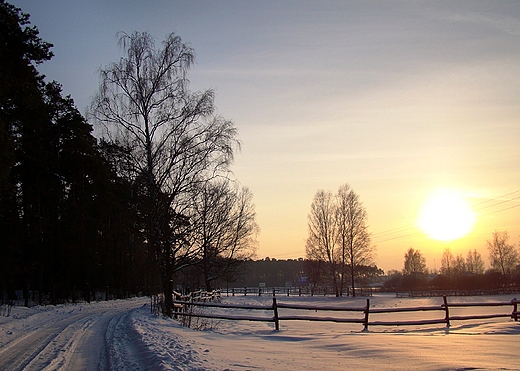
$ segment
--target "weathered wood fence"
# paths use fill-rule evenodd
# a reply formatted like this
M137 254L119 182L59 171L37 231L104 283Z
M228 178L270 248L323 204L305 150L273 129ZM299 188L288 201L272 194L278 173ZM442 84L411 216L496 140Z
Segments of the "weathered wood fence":
M515 298L508 302L468 303L449 303L445 295L441 305L414 307L392 308L370 308L370 299L366 299L366 305L362 307L349 307L319 306L285 303L278 302L276 297L272 297L272 305L241 305L205 302L174 300L175 305L182 310L176 311L176 316L186 316L229 320L273 322L277 331L281 321L324 321L340 323L358 323L363 325L365 332L372 326L397 326L443 324L449 328L452 321L459 321L498 318L511 318L517 322L519 316L518 305L520 301ZM442 318L400 321L372 321L373 315L410 312L420 312L442 312ZM512 305L512 311L507 313L461 315L457 316L450 315L450 309L466 307L503 307ZM272 312L273 316L233 315L200 312L196 312L186 309L190 307L198 307L228 309L236 309L250 311L257 311ZM353 313L359 313L359 317L339 317L296 315L282 315L280 309L287 309L301 311L319 311Z
M222 295L229 296L241 296L254 295L259 296L268 295L277 296L275 295L284 296L328 296L335 295L335 289L332 287L291 287L254 287L230 288L220 289ZM370 288L355 288L355 296L372 296L374 289ZM345 288L341 294L343 296L354 296L351 288Z
M520 287L513 286L509 287L504 287L496 289L465 290L458 289L450 290L419 290L399 291L395 291L396 297L432 297L455 296L473 296L496 295L511 295L515 294L520 293Z
M174 304L174 312L179 312L187 303L194 302L220 302L221 296L220 290L215 290L210 292L199 290L185 295L177 292L173 292ZM159 315L163 311L164 307L164 294L159 294L155 295L150 295L150 306L152 314Z

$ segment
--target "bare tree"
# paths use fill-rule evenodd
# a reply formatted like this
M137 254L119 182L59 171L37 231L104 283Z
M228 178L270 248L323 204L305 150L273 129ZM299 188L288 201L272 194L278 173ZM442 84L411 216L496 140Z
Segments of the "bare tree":
M340 254L338 260L341 265L341 286L340 293L342 293L346 264L348 267L348 274L350 281L353 296L355 296L356 276L360 267L373 264L374 249L367 228L367 214L365 209L359 199L359 196L352 190L348 184L340 186L336 196L336 205L335 216L337 231L336 233L339 247L336 251Z
M455 259L449 248L446 248L443 253L441 261L441 264L440 273L449 277L451 277L454 273Z
M174 34L170 34L162 44L161 48L156 49L154 39L147 33L134 32L130 35L123 33L118 40L125 56L100 71L101 82L99 91L91 103L88 117L105 128L105 140L118 145L124 149L120 159L132 181L140 183L143 199L141 210L146 223L143 231L156 256L160 272L165 299L166 314L171 316L172 277L174 272L190 262L197 253L193 248L189 235L191 224L188 215L191 204L190 195L198 184L227 171L237 145L236 130L231 122L215 115L214 91L192 92L188 90L187 73L194 61L194 51Z
M519 261L519 256L518 252L514 246L509 244L509 236L507 231L494 231L491 240L487 240L487 246L489 250L491 267L504 275L512 274Z
M459 254L454 258L453 263L453 271L455 275L457 275L462 274L467 272L466 263L466 262L462 255L460 254Z
M419 250L414 250L413 248L409 248L407 252L404 257L404 262L403 275L409 275L416 276L422 274L427 274L426 261L424 257Z
M235 270L240 263L254 256L256 245L256 237L259 230L256 220L256 214L252 200L252 193L246 188L240 189L227 179L222 179L215 182L209 182L203 185L194 200L193 219L196 225L195 232L195 239L200 248L201 253L199 266L201 267L207 291L212 289L211 282L231 273Z
M326 265L328 273L331 278L336 291L336 295L339 295L336 270L338 254L336 250L337 232L335 221L335 207L332 193L328 191L320 190L315 195L311 206L311 210L308 216L308 223L309 235L306 244L306 252L308 260L324 261Z
M329 275L333 283L337 296L342 295L345 278L348 277L353 290L354 296L358 270L373 263L373 257L374 249L370 242L370 238L366 224L367 214L359 199L358 195L347 185L342 185L335 196L330 192L321 190L317 192L311 205L311 211L308 217L309 233L306 246L307 259L326 262Z
M477 274L483 274L485 270L485 267L483 259L481 254L475 249L473 251L469 250L466 260L466 268L467 272Z

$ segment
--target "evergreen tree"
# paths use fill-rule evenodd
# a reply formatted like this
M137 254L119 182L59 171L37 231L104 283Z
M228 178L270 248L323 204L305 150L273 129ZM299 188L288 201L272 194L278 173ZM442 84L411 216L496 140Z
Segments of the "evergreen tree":
M153 283L154 271L149 269L150 263L142 257L141 241L134 236L138 227L134 211L136 201L132 196L134 189L117 175L116 167L101 149L92 135L92 127L80 114L70 96L63 97L61 87L57 82L46 83L37 70L37 65L52 58L51 45L41 40L36 27L30 25L28 15L12 5L0 0L0 234L0 289L12 291L23 287L27 306L29 290L52 293L52 299L74 297L74 292L104 289L108 285L122 294Z
M3 286L14 285L16 278L25 280L25 295L27 300L29 277L34 271L37 253L36 243L46 237L42 235L42 226L46 223L45 216L46 211L42 199L43 186L29 186L39 185L44 173L42 163L45 156L42 146L42 136L45 132L43 120L45 116L41 92L43 79L36 70L36 65L52 58L51 45L38 38L38 29L29 23L29 15L22 13L20 9L2 0L0 4L0 146L0 206L0 230L3 236L0 251L4 265L2 271Z

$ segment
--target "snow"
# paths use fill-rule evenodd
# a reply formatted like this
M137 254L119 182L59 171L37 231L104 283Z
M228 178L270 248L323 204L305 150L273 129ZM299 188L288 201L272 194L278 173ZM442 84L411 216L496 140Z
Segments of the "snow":
M178 321L151 314L147 297L128 300L29 308L15 307L10 317L0 317L0 370L188 370L345 370L383 369L388 370L478 370L484 369L519 370L520 364L516 343L520 332L520 323L506 318L460 321L454 321L448 330L443 324L404 326L371 326L365 333L362 324L300 321L280 321L280 331L274 331L274 323L227 320L203 320L199 330L182 327ZM293 297L277 297L278 303L335 307L363 307L367 298ZM396 298L391 295L379 295L370 298L370 308L426 307L442 305L442 298ZM410 320L422 320L444 318L444 311L371 314L371 321ZM452 315L511 313L512 306L501 307L457 308L449 309ZM246 304L268 306L273 302L271 296L222 297L222 303ZM279 308L279 316L339 317L341 312L307 311ZM272 317L272 311L258 310L249 313L239 309L212 308L203 310L209 313L230 313L239 316ZM448 298L449 302L509 302L513 297L505 296L466 297ZM345 317L362 318L362 312L345 314Z

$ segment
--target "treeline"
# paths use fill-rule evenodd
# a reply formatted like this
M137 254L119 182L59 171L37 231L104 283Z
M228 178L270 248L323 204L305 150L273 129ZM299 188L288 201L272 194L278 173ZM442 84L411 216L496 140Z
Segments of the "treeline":
M515 246L509 243L508 233L504 231L496 231L492 233L492 238L486 242L488 248L491 267L487 271L482 256L476 249L468 251L466 258L459 254L454 256L448 247L444 250L441 261L440 272L429 272L426 266L425 259L421 252L412 248L407 251L404 257L404 266L402 271L390 271L388 280L384 284L385 289L393 291L406 290L493 290L513 287L520 288L520 255Z
M391 291L407 291L414 290L418 291L439 290L492 290L512 288L520 289L520 271L510 276L506 276L501 273L491 269L483 273L460 272L449 275L441 273L437 274L430 274L406 275L399 272L395 272L384 282L384 289Z
M229 282L229 287L259 287L259 284L263 284L267 287L283 287L289 283L293 286L298 285L298 281L302 277L308 277L305 268L305 261L302 259L295 259L279 260L272 258L266 258L262 260L252 260L248 261L243 265L241 273L234 282Z
M158 281L154 263L143 248L143 240L135 230L137 217L134 185L119 176L112 161L112 148L96 141L92 134L92 127L78 111L71 97L64 97L58 82L47 82L36 68L39 64L52 58L51 44L39 39L37 28L29 24L29 16L2 0L0 4L0 284L3 299L15 297L15 290L22 290L27 305L30 291L37 291L40 295L34 296L38 302L48 301L55 302L97 290L105 292L107 287L115 293L146 291Z
M315 261L301 258L295 259L279 260L269 257L259 260L249 260L243 263L240 272L233 281L227 281L223 280L219 282L220 287L240 288L245 287L258 287L261 283L267 287L302 286L324 287L327 286L334 288L334 283L330 276L326 262L322 261ZM385 273L376 266L360 266L355 268L357 273L356 280L361 287L369 284Z

